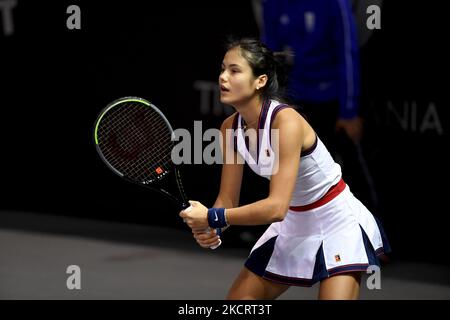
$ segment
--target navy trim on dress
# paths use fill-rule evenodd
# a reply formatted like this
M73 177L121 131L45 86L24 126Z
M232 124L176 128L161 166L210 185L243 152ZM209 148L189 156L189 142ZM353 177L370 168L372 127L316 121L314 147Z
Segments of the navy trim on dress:
M276 106L273 111L271 116L270 123L270 130L272 127L272 123L277 113L282 110L288 108L292 108L288 105L284 104L279 104L281 105ZM312 146L309 148L301 152L301 157L303 157L308 155L312 153L316 148L318 143L318 138L316 133L316 135L315 140ZM269 142L271 146L271 133L269 136Z
M280 104L275 107L272 113L270 120L270 129L272 128L272 124L275 117L277 113L283 109L287 108L291 108L288 105L284 104ZM271 133L269 136L269 143L271 146Z
M245 266L251 271L256 274L262 277L264 276L265 270L273 252L275 243L277 236L275 236L267 241L262 245L254 250L245 262Z
M315 141L313 145L309 148L301 152L301 153L300 157L304 157L309 155L316 149L318 142L318 138L316 133L315 140Z
M383 247L379 248L378 247L375 251L377 254L377 256L388 254L392 251L391 246L388 240L386 233L384 229L381 221L374 215L373 216L377 224L381 235Z
M259 153L261 141L260 132L260 130L263 130L271 103L270 99L267 99L263 100L261 109L258 120L257 140L257 144L256 163L260 162L259 161ZM240 131L243 136L248 153L250 154L249 147L249 137L247 136L242 128L244 127L244 120L241 115L241 117L240 126L242 130L240 130ZM237 141L235 145L237 146Z
M260 118L258 123L257 140L257 158L256 160L258 164L259 162L259 156L261 141L262 137L260 135L260 130L264 130L267 116L271 103L270 99L265 99L262 106L262 110L260 114Z
M237 130L239 114L240 113L236 112L235 117L234 117L232 126L233 132L232 130L233 136L233 143L234 151L237 152Z
M371 265L375 265L380 266L380 261L378 258L377 254L383 247L376 250L373 247L367 235L361 226L360 227L365 249L369 263L354 264L344 265L332 268L327 270L323 250L323 245L322 243L317 252L312 279L303 278L289 277L273 273L266 270L268 264L272 255L277 237L275 236L271 238L259 247L254 250L245 262L245 267L259 276L271 281L287 285L310 287L319 282L327 278L341 274L355 272L366 272L368 267ZM386 244L385 250L389 249L389 244ZM380 227L380 231L383 235L384 232Z

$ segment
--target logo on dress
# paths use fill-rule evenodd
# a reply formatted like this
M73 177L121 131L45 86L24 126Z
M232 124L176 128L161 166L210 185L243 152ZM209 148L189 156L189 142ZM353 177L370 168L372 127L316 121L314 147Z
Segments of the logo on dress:
M338 262L342 261L341 260L340 255L338 254L333 257L335 257L335 261Z
M266 156L269 157L270 157L270 153L269 149L265 149L266 153Z

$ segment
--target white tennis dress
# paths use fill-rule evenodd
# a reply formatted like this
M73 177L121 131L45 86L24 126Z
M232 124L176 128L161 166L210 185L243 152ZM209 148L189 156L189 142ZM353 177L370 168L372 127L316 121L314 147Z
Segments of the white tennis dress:
M369 265L379 265L378 256L391 250L381 225L368 210L352 193L342 179L341 168L333 159L320 139L316 136L316 142L312 148L302 151L295 189L292 196L289 209L283 221L272 223L253 247L245 265L251 271L269 280L290 285L310 286L318 281L336 274L367 270ZM232 128L236 130L234 141L235 148L254 172L269 179L275 167L275 154L272 148L270 132L272 122L279 110L288 107L274 100L266 100L263 104L259 120L258 146L256 152L250 153L244 137L243 122L242 117L237 112Z

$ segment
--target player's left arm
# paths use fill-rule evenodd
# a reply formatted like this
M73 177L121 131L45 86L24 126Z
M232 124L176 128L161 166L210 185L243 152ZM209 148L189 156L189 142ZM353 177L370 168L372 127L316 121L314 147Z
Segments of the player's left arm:
M283 220L288 210L293 191L295 187L296 180L300 163L300 154L302 146L303 136L302 132L303 128L301 118L295 109L287 108L279 111L271 126L274 131L278 130L278 138L274 139L277 135L272 136L272 146L276 154L276 161L278 161L277 170L271 177L270 188L269 195L265 198L247 205L226 209L226 218L228 225L262 225ZM191 228L202 228L208 226L207 213L207 208L197 201L190 201L193 208L189 213L182 212L181 215L186 221Z

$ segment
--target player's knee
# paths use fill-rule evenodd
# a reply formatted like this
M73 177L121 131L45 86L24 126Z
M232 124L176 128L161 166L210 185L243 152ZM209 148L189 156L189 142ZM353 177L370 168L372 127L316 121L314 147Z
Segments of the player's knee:
M238 290L230 290L227 295L226 298L226 300L257 300L262 299L257 297L256 297L252 294L248 292L242 292Z
M354 273L351 273L334 276L321 281L320 285L319 294L319 300L354 300L359 298L360 284L361 275L358 271Z
M253 283L248 278L246 279L239 278L232 286L229 291L226 297L227 300L258 300L263 299L264 295L264 290L261 290L257 283Z

